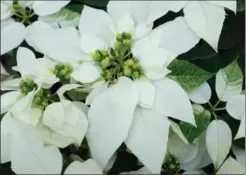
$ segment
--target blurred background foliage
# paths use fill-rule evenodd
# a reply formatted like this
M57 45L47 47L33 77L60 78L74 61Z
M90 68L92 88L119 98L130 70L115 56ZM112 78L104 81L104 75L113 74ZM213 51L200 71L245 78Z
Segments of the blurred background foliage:
M237 58L238 58L238 63L243 72L245 76L245 0L237 0L237 15L226 9L226 17L221 34L217 54L202 38L199 43L193 48L187 52L177 57L181 60L186 60L212 73L216 73L220 69L225 67ZM126 151L125 145L121 145L123 146L118 151L118 157L112 169L109 173L117 173L130 171L137 170L139 167L137 158L133 155ZM83 9L83 5L87 5L96 8L100 9L107 10L108 0L73 0L66 8L75 12L81 13ZM18 74L10 68L16 64L16 54L17 48L6 54L1 56L0 60L7 72L13 75ZM172 20L179 16L183 16L183 12L182 10L176 13L169 11L167 14L155 21L154 28L164 23ZM219 115L230 125L234 136L236 134L239 122L228 115L227 112L223 112ZM217 98L215 90L215 76L209 80L210 87L212 88L212 94L211 103L213 104L217 102ZM10 163L0 164L0 174L14 174L11 170ZM243 148L245 147L245 139L240 139L235 141L234 140L234 144ZM28 46L24 41L21 46L27 47L34 51L33 49ZM205 168L207 172L210 172L210 169L213 168L211 165ZM245 77L244 78L243 89L245 88ZM36 52L36 56L43 56ZM96 23L98 21L91 21Z

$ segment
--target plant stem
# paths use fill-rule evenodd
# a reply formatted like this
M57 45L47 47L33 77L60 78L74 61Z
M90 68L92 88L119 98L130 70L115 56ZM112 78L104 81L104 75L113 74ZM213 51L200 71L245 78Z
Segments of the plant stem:
M226 109L225 107L223 108L215 108L214 111L222 111Z

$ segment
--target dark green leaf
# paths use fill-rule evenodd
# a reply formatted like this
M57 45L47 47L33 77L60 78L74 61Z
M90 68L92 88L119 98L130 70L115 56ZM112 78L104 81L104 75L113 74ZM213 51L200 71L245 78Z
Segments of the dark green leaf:
M83 8L83 4L82 3L80 4L70 4L66 6L66 9L68 9L74 12L80 13L81 14Z
M87 5L95 7L103 7L107 6L109 0L83 0L82 2Z
M67 95L74 101L81 101L85 100L86 96L86 93L85 93L81 91L77 88L78 89L72 89L74 90L67 91Z
M195 127L192 125L188 123L184 122L180 122L180 125L179 123L182 132L189 142L192 143L194 140L196 138L202 134L207 128L210 122L211 116L210 112L204 109L202 106L198 105L193 105L193 109L196 123L197 127Z
M172 71L168 76L170 78L174 80L180 84L184 89L187 92L189 92L199 87L206 81L211 78L214 74L206 71L187 61L179 60L175 60L169 65L168 69Z
M244 11L245 9L245 0L237 0L237 11Z

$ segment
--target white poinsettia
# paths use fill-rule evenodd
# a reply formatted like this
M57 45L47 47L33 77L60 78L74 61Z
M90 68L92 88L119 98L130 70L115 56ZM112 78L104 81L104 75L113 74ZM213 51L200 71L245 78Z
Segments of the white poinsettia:
M48 59L44 58L36 59L34 53L30 50L26 48L20 47L17 52L17 65L15 69L20 72L22 77L2 82L3 87L2 90L15 90L6 93L1 96L2 103L1 104L1 114L10 111L14 115L18 116L22 121L35 125L37 124L42 114L42 110L35 105L33 105L33 100L36 94L39 92L40 88L44 88L46 89L50 88L53 84L57 82L58 80L55 75L52 74L49 69L54 68L54 63Z
M104 167L110 157L124 141L128 147L140 160L148 169L154 173L159 173L164 157L168 137L169 123L166 117L169 116L188 122L195 125L194 118L188 96L182 88L175 82L165 77L170 72L167 68L168 64L179 54L188 49L188 45L194 45L198 42L192 34L188 32L187 38L187 43L186 48L181 47L177 47L176 51L170 47L165 50L165 44L160 43L159 37L171 32L170 30L179 25L183 27L178 29L185 31L185 24L181 17L171 22L156 29L144 38L135 44L132 50L134 57L139 59L139 65L143 68L146 78L137 79L132 80L126 76L120 77L116 84L112 84L107 89L108 82L96 87L87 98L87 104L91 105L88 115L90 126L88 130L87 137L94 159L98 162L100 166ZM109 150L101 152L99 145L104 144ZM169 40L169 37L165 38L163 36L162 42L167 42L165 39ZM148 42L150 37L153 43ZM108 125L112 126L109 129ZM150 159L149 155L152 155Z
M34 129L29 125L23 123L14 117L8 112L1 121L1 164L6 162L11 161L11 169L17 174L60 174L62 169L62 156L58 148L46 146L45 147L43 141L38 138L34 133Z
M65 99L64 95L63 97L64 92L73 88L79 87L79 85L68 84L61 87L57 92L57 93L61 100L60 102L56 102L49 105L45 109L42 117L42 121L38 124L36 128L35 128L37 133L40 137L44 139L45 143L49 145L54 145L61 148L67 147L68 145L73 144L80 146L87 130L88 124L86 113L85 105L81 102L71 102Z
M187 51L198 43L199 39L195 34L190 31L183 18L181 17L160 26L152 31L150 27L142 33L142 39L135 36L138 24L143 27L142 23L131 23L140 17L143 21L146 14L140 14L140 10L134 11L138 3L143 7L147 8L145 12L149 11L145 2L135 2L127 4L122 2L125 6L115 5L119 2L109 2L108 15L105 11L90 8L85 6L80 19L79 32L74 28L53 29L46 24L41 22L34 23L29 32L28 41L33 47L51 58L59 62L68 63L77 62L82 59L82 63L72 72L71 77L79 82L84 84L91 83L95 83L93 86L94 89L86 99L86 103L91 105L88 115L89 123L87 138L93 157L103 169L105 167L110 158L121 144L125 142L130 149L143 163L149 169L155 173L159 173L166 149L168 134L169 123L166 117L170 116L188 122L195 125L194 117L188 95L185 92L177 83L165 77L170 71L166 68L172 60L178 55ZM119 24L111 23L117 15L123 18L118 21ZM115 62L113 68L115 72L109 72L112 70L107 68L111 62ZM119 9L128 8L129 7L133 8L122 13ZM137 71L128 70L132 65ZM93 24L88 19L100 22ZM101 147L103 144L106 149L102 151ZM110 29L115 28L115 33ZM109 53L111 49L115 53ZM132 56L128 51L132 50ZM150 11L154 12L153 7ZM48 40L53 37L52 41ZM144 118L144 122L140 121ZM152 155L151 159L148 155ZM102 78L103 81L98 81ZM152 23L154 19L152 16ZM112 45L114 41L116 44Z
M41 16L49 15L55 13L70 2L69 0L67 1L19 1L15 4L12 0L10 1L1 1L1 55L2 55L6 53L19 46L25 38L28 31L27 32L25 25L22 23L27 23L28 21L32 16L34 14ZM23 20L20 22L14 20L14 18L11 18L14 14ZM32 14L24 9L28 7L34 11L34 13Z
M197 35L198 36L205 40L215 51L218 51L218 44L223 25L226 15L224 7L225 8L232 10L235 14L236 12L237 2L238 1L234 0L232 1L183 1L175 2L173 1L171 6L174 8L175 6L177 11L183 9L184 14L184 18L188 25L190 29L194 31ZM155 3L155 6L159 6L159 8L165 10L167 7L165 3L165 2L160 1Z
M103 174L103 171L102 170L98 165L93 159L89 159L85 161L84 162L74 161L71 163L69 165L66 169L64 173L65 175L68 174L66 175L79 174Z

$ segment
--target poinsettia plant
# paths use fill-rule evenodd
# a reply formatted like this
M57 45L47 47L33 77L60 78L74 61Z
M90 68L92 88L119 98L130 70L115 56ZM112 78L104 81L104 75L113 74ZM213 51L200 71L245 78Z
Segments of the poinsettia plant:
M25 174L225 174L245 174L245 98L244 87L245 55L244 42L245 30L243 1L111 1L66 0L62 1L14 1L1 1L1 161L0 173Z

